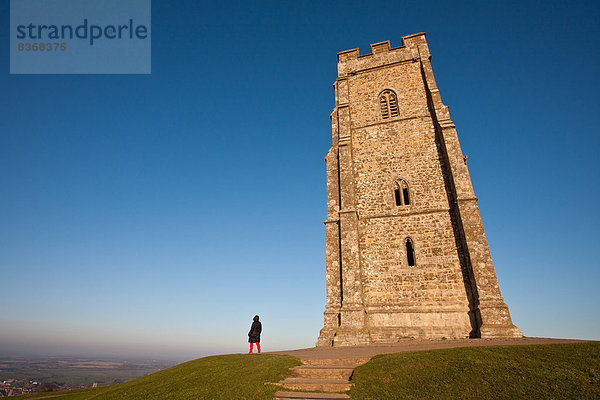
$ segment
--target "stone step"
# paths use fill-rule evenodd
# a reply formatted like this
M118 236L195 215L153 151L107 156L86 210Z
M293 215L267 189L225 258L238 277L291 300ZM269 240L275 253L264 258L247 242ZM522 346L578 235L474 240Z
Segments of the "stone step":
M370 358L361 358L358 357L354 358L338 358L332 359L328 358L318 359L302 359L303 365L316 366L320 365L325 366L337 366L350 367L354 368L360 365L364 364L370 360Z
M278 383L278 385L288 389L296 390L311 391L336 392L342 392L350 390L351 386L350 382L346 379L323 379L307 378L289 377Z
M275 400L335 400L350 399L350 396L345 394L329 393L320 393L298 392L289 392L279 391L275 393Z
M329 379L342 379L349 380L352 374L354 368L350 366L310 366L302 365L290 369L292 377L310 378Z

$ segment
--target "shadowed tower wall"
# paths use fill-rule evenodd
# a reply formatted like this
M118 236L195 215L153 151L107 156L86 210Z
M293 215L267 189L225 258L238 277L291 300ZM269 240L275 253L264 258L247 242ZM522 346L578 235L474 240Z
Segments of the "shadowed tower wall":
M360 55L358 49L338 53L338 78L335 83L335 107L331 115L333 143L326 157L327 171L326 275L327 298L324 327L317 342L318 346L355 345L394 341L410 337L443 338L523 336L512 323L508 309L501 296L469 175L447 107L443 105L432 72L429 52L424 33L402 37L404 46L391 49L389 41L373 44L369 55Z

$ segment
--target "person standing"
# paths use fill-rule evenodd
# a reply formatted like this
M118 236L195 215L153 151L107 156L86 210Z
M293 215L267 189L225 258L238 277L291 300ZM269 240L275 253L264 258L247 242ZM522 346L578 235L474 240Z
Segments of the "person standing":
M250 346L250 350L248 354L252 354L253 350L253 344L256 343L258 353L261 353L260 342L260 336L262 329L262 325L259 321L259 316L255 314L249 333L248 332Z

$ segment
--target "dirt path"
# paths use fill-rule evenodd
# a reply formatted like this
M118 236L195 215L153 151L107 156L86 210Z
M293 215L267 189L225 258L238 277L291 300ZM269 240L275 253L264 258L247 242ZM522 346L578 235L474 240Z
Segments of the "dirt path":
M340 358L338 359L351 358L370 358L376 355L402 352L463 347L486 346L523 345L584 342L583 340L567 339L537 338L501 338L499 339L468 339L434 340L410 339L392 344L377 344L366 346L338 347L324 347L272 352L270 354L284 354L294 356L302 360Z

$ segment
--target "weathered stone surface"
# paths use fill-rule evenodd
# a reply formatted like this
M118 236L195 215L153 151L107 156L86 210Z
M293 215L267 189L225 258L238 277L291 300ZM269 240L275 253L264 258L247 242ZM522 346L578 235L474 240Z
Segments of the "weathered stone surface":
M345 394L329 393L317 393L295 392L289 392L279 391L275 393L275 400L323 400L346 399L350 399L350 396Z
M319 379L343 379L347 381L349 380L354 368L353 366L336 366L332 365L322 366L316 366L302 365L290 369L291 377Z
M326 157L327 173L326 266L327 296L323 327L317 346L337 346L392 342L411 337L445 338L523 336L512 323L508 308L502 299L468 171L447 106L443 105L433 75L425 33L403 37L403 46L391 49L388 41L371 45L371 54L359 55L358 48L338 53L338 78L334 84L336 105L331 115L333 144ZM403 192L395 193L402 181L407 184L408 205ZM395 98L381 95L393 91ZM415 262L409 262L411 252Z

